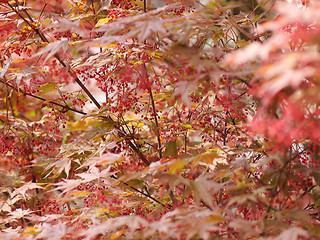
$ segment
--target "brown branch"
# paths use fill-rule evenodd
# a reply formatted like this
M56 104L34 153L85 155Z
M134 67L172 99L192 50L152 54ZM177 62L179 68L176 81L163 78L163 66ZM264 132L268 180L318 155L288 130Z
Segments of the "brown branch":
M147 5L146 0L144 0L143 3L143 8L144 12L147 12Z
M153 110L154 119L156 127L155 131L156 131L157 138L158 144L158 148L160 160L162 157L162 151L160 135L159 126L157 118L157 116L154 100L151 88L150 87L149 91L151 102Z
M145 164L147 166L151 165L150 164L150 161L145 157L139 149L131 140L127 138L127 134L126 134L120 130L119 126L115 126L117 125L114 126L117 131L118 131L118 135L121 137L124 137L125 139L128 143L130 147L139 157ZM109 115L109 119L113 121L114 123L114 121Z
M80 111L76 109L72 108L67 105L63 105L58 103L51 100L46 99L32 94L24 91L20 88L15 87L1 79L0 78L0 82L13 89L17 91L18 92L20 92L25 95L38 99L42 101L47 102L52 104L63 108L64 109L70 111L68 110L84 115L88 114L87 113Z
M127 186L137 192L152 200L157 203L168 209L170 209L173 207L170 204L167 206L155 198L150 195L149 193L147 194L140 190L134 187L133 187L126 183L120 180L119 180L121 183ZM117 180L119 179L114 175L113 175L109 177Z
M227 117L225 120L225 123L223 135L223 145L225 146L226 145L227 131Z

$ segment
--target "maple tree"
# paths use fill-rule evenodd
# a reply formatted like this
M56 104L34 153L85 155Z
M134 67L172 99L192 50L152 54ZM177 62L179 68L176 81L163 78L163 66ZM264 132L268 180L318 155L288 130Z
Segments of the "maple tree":
M0 0L0 95L1 99L0 112L0 221L0 239L255 239L318 239L320 235L319 220L320 205L319 114L319 55L320 3L316 1L229 1L217 0L213 1L69 0Z

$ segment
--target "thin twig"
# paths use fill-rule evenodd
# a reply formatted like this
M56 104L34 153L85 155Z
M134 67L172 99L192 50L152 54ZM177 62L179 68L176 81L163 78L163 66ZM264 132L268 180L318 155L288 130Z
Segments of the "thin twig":
M126 140L132 150L138 155L140 159L144 162L146 166L148 166L150 165L150 161L146 158L136 145L128 138L128 134L124 132L123 128L121 131L121 126L119 126L119 124L110 117L112 116L101 116L101 118L108 120L106 121L111 121L113 124L114 129L116 129L119 136L120 137L124 138L125 142Z
M39 16L39 20L41 18L42 14L44 11L47 5L47 4L46 2Z
M237 24L232 15L233 14L227 14L226 18L229 20L232 25L236 28L245 36L249 39L252 40L254 40L254 37L249 33L242 28L242 27ZM223 8L222 5L219 0L215 0L215 1L217 4L219 8Z
M51 100L46 99L32 94L24 91L20 88L15 87L1 79L0 78L0 82L13 89L17 91L18 92L20 92L25 95L41 100L63 108L64 109L70 111L68 110L84 115L88 114L86 113L72 108L67 105L63 105L58 103Z
M15 115L12 103L11 98L9 95L8 85L7 87L6 85L6 90L7 100L9 103L10 108L12 113L12 116L15 117Z
M159 204L168 209L172 208L172 206L170 204L167 206L155 198L153 197L149 194L147 194L140 190L136 188L131 186L125 182L124 182L120 180L119 180L121 183L127 186L137 192L138 192L148 198ZM117 180L119 179L114 175L113 175L109 177Z
M233 17L231 13L229 13L226 17L231 23L234 27L238 29L241 33L249 39L252 40L254 40L254 38L251 34L246 31L240 26L238 25L240 24L237 24Z
M157 116L154 100L151 88L150 87L149 92L150 97L153 110L154 119L156 127L155 129L157 137L158 144L158 148L160 160L162 157L162 151L160 135L159 126L157 118Z
M227 131L227 118L225 118L225 123L223 135L223 144L225 147L226 143Z

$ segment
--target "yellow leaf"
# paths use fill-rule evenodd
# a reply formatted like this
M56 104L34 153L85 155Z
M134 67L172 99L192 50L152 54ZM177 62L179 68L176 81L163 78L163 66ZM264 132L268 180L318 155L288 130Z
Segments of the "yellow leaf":
M185 166L189 163L185 161L180 160L182 159L177 159L173 161L172 162L169 166L169 168L168 166L169 170L168 173L171 174L175 174L176 172L180 172L184 167Z
M112 17L105 17L107 18L100 19L95 26L95 28L99 27L104 24L110 22L108 21L112 20Z
M125 197L126 196L130 196L134 194L130 192L125 193L121 194L121 195Z
M35 235L39 233L39 229L38 228L33 226L34 227L27 227L25 231L24 235Z
M126 124L131 127L132 126L137 127L135 128L140 128L146 125L145 124L145 123L138 121L131 121Z
M207 153L200 154L198 155L194 158L192 166L194 167L196 165L200 163L198 162L202 162L208 164L212 164L212 163L215 158L219 158L220 157L218 153L216 152L205 152Z
M104 50L110 49L110 48L114 49L117 45L116 43L111 43L109 44L108 44L104 46L101 46L105 49Z
M48 92L52 93L56 91L57 90L56 87L57 84L56 83L48 82L48 83L39 87L38 90L39 91L43 93L48 93Z
M73 192L69 193L66 195L65 196L65 197L69 196L73 196L84 197L93 193L89 192L86 192L82 191L83 192Z
M212 152L210 153L206 153L202 155L201 160L202 161L208 164L211 164L215 158L219 158L219 154L216 152Z
M103 121L99 119L86 118L86 119L75 122L71 122L67 121L68 130L70 131L79 130L86 130L90 127L95 126L98 124L103 125L105 125L106 121Z
M111 240L115 240L118 239L124 234L125 230L123 229L119 231L117 231L117 232L112 234L109 239Z
M193 127L189 124L181 124L182 127L189 129L193 129Z
M223 171L222 171L217 175L213 178L213 181L217 181L216 180L221 178L228 174L229 172L229 170L225 170Z
M109 166L110 162L110 160L104 160L96 164L96 166L105 166L105 167ZM119 157L119 159L115 160L115 163L120 162L126 159L123 157Z
M100 215L106 213L110 212L109 211L109 208L107 207L108 208L103 208L99 210L98 214Z
M211 215L205 218L205 222L223 222L225 220L222 216L216 215Z

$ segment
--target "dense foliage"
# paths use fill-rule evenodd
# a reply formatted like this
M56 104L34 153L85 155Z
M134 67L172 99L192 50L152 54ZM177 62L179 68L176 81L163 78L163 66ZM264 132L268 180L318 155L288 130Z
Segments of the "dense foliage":
M65 0L0 0L0 129L0 239L224 239L320 239L320 146L320 95L320 1L285 1L267 0L217 1Z

